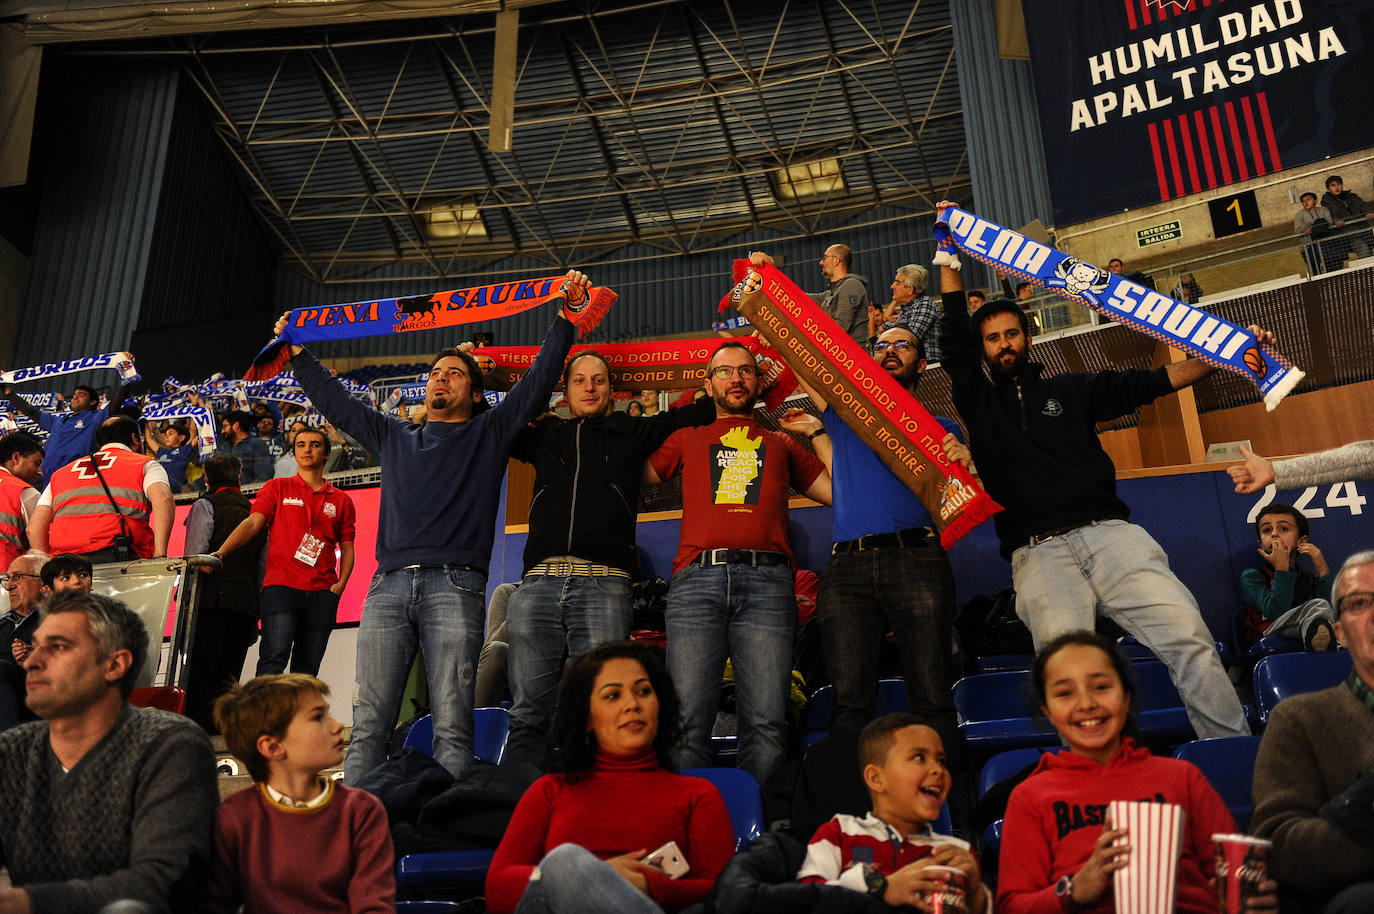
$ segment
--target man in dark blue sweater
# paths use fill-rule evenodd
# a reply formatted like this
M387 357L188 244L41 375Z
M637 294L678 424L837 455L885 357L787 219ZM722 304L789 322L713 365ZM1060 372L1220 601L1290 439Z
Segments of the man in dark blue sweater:
M533 365L498 407L487 409L481 373L471 355L458 349L443 349L432 363L426 385L427 421L419 426L379 412L354 397L311 354L293 345L291 363L302 388L322 414L380 457L382 478L377 547L378 570L370 585L358 635L354 729L345 764L345 781L351 785L386 759L386 741L399 715L404 688L418 646L426 656L434 727L434 756L455 775L472 761L474 675L483 638L485 585L503 476L512 442L529 421L545 409L578 328L563 315L556 316ZM588 283L583 273L571 271L563 287L571 300L585 300ZM284 329L285 314L275 330Z

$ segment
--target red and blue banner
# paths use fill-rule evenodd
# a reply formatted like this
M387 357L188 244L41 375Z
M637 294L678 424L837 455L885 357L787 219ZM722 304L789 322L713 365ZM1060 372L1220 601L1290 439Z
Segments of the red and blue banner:
M1102 0L1090 4L1067 0L1027 0L1023 6L1055 221L1060 226L1214 189L1374 145L1374 120L1365 114L1374 90L1374 60L1367 45L1374 34L1374 3L1362 0Z

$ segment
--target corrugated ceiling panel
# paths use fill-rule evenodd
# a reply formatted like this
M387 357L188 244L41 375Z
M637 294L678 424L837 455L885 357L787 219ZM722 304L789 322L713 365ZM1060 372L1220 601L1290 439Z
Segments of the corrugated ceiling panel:
M51 116L42 126L46 138L42 198L14 362L25 365L114 350L127 346L137 321L180 69L176 66L141 63L86 62L65 59L46 76L44 111Z

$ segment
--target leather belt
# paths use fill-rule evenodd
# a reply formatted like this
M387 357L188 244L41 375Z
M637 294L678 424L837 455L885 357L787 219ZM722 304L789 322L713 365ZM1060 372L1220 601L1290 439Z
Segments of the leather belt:
M691 563L706 566L713 566L729 564L747 564L755 566L772 566L789 564L789 560L785 553L751 550L714 549L701 551Z
M1066 525L1033 535L1029 539L1029 546L1037 546L1055 537L1064 535L1074 530L1097 525L1100 521L1093 520Z
M542 562L534 565L526 572L526 576L551 576L560 577L581 576L631 578L629 572L623 569L599 564L575 562Z
M868 534L854 540L833 543L832 555L845 555L879 548L898 547L916 547L923 546L927 540L934 535L930 527L919 527L895 532Z

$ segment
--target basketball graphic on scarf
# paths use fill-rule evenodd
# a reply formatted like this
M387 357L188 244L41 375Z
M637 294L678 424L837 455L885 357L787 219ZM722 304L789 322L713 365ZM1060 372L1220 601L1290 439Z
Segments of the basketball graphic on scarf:
M584 287L565 280L560 286L560 292L565 296L566 302L564 307L568 314L573 315L580 313L586 308L590 300Z
M496 369L496 364L493 359L485 355L475 354L473 357L478 367L484 375L491 375Z
M1258 349L1252 346L1244 351L1243 356L1244 363L1258 378L1263 379L1267 373L1268 366Z

